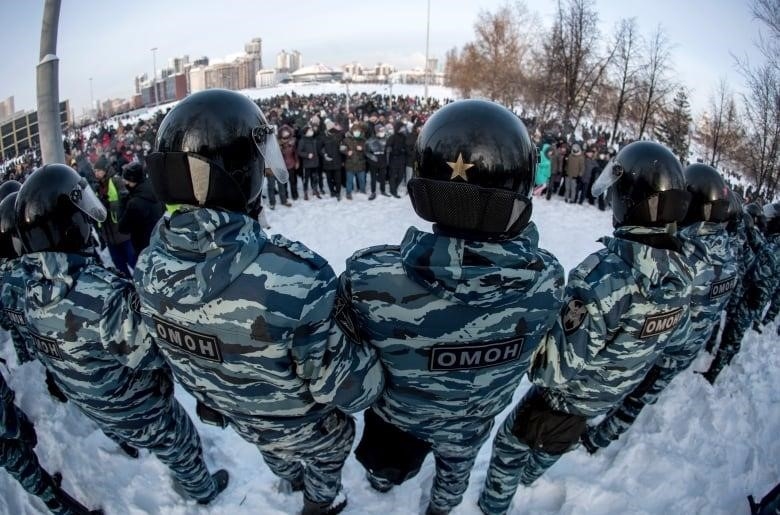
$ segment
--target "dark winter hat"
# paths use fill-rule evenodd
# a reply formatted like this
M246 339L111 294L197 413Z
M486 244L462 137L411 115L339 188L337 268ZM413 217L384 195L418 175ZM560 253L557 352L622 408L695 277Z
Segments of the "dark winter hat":
M101 155L97 160L94 166L95 171L96 170L102 170L106 171L108 168L108 159L103 155Z
M144 178L143 168L141 164L137 162L133 162L128 164L123 167L123 172L122 177L126 180L137 184L143 182Z

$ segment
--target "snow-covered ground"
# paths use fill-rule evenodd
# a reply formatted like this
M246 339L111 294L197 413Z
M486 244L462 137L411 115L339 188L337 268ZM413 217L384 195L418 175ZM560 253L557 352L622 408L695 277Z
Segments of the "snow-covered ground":
M569 453L531 487L518 489L511 514L747 514L746 494L764 495L780 478L780 353L774 325L760 334L749 332L733 365L724 371L714 389L690 370L677 378L656 405L645 410L628 434L594 458L581 449ZM232 432L201 424L194 415L194 399L179 388L177 395L199 427L210 468L227 468L231 475L229 487L209 508L182 500L172 489L166 467L144 450L139 460L130 460L74 407L53 402L44 388L42 367L37 362L16 367L8 337L3 335L1 356L11 361L10 371L2 370L17 393L17 403L32 417L38 432L37 454L47 470L63 472L65 488L90 506L102 506L108 514L166 513L261 514L297 514L302 504L302 494L285 495L276 491L276 481L255 448ZM409 225L429 230L430 225L415 216L408 199L379 198L372 202L359 193L353 201L327 199L295 202L292 208L279 207L268 214L271 230L302 241L328 259L338 274L353 251L373 244L398 243ZM567 271L600 246L595 239L611 232L611 216L588 206L568 205L557 200L535 200L533 220L539 226L542 246L554 252ZM350 502L345 514L418 514L421 495L429 489L434 464L430 456L416 478L384 495L369 488L362 467L350 456L342 475ZM0 513L17 515L42 512L42 502L30 496L6 474L0 471ZM489 443L480 452L464 502L453 513L461 515L480 513L475 504L490 456ZM710 358L704 354L692 368L702 370ZM525 380L517 392L518 399L529 385ZM358 435L362 430L362 419L358 417Z

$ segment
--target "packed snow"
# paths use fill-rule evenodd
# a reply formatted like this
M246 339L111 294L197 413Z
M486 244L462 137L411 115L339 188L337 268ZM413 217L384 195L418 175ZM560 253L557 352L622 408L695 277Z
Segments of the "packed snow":
M630 431L606 450L593 457L580 448L566 455L531 487L517 490L511 514L748 514L746 494L764 495L780 478L780 388L780 354L773 324L761 335L749 330L741 351L713 388L691 369L677 378L654 406L647 407ZM1 356L9 361L9 370L2 371L17 394L17 402L35 422L39 441L36 451L47 470L63 472L65 488L89 507L102 507L107 514L163 513L168 514L213 513L278 515L298 513L302 505L302 493L284 494L277 491L277 480L263 462L258 451L232 431L204 425L196 418L193 398L177 387L177 396L196 423L202 437L206 459L211 469L226 468L231 474L229 487L207 508L180 498L173 490L167 468L145 450L137 461L128 458L89 420L69 404L56 403L46 391L42 366L36 362L17 367L9 338L3 335ZM383 197L369 203L366 195L356 194L353 201L331 199L295 201L292 208L280 206L267 214L272 231L303 242L328 259L337 274L344 270L345 260L357 249L379 244L399 244L408 226L429 230L431 226L416 216L406 195L401 200ZM535 199L533 219L541 233L541 246L553 252L568 271L600 246L596 238L612 232L610 214L586 205L570 205L557 200ZM357 461L350 456L342 474L349 501L345 514L420 514L422 499L427 496L435 466L429 456L418 476L384 495L371 490ZM10 476L0 471L0 512L13 515L44 512L42 501L27 494ZM464 501L453 513L457 515L480 514L476 502L490 457L490 442L481 449ZM704 353L692 369L703 370L711 357ZM516 401L530 385L525 379L516 393ZM362 430L362 417L358 415L358 436Z

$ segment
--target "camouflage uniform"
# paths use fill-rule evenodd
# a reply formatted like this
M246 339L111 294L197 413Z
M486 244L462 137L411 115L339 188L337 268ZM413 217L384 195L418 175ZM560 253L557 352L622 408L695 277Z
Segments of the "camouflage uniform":
M752 323L758 321L764 308L770 300L780 281L780 238L776 236L765 239L757 228L748 231L748 245L756 255L753 261L746 266L746 273L742 279L743 293L740 297L740 301L734 306L734 313L730 313L722 333L720 346L708 370L704 375L712 384L719 374L739 351L745 333Z
M534 386L500 428L494 441L492 457L479 505L487 513L506 513L519 483L528 486L575 444L586 428L585 419L603 414L617 404L640 383L668 343L688 336L690 326L688 306L693 272L682 254L649 246L631 240L663 238L665 229L624 226L615 230L615 238L605 237L600 240L606 248L592 254L570 273L562 310L534 361L530 376L540 386Z
M24 318L23 312L15 311L6 307L15 305L17 296L24 296L24 279L18 259L3 259L0 263L0 327L10 333L19 364L34 360L25 325L17 322L23 322Z
M493 243L466 240L409 229L400 246L375 247L359 251L350 258L341 279L340 299L351 304L356 336L377 348L388 375L388 388L366 415L367 425L357 457L368 469L375 486L399 484L415 474L429 448L436 458L436 474L431 493L431 508L445 513L460 503L477 453L491 431L494 417L511 402L512 396L540 340L555 319L560 305L564 278L561 264L548 252L538 248L538 231L533 223L511 240ZM387 462L394 459L372 442L383 438L371 434L370 416L425 442L419 454L404 471ZM386 442L391 454L404 453L404 449Z
M659 394L665 389L675 376L690 366L720 320L720 316L738 280L737 265L733 255L729 236L723 224L700 222L684 228L678 234L683 243L683 253L688 260L695 274L692 285L690 312L691 325L689 338L678 339L666 345L662 354L639 386L635 389L596 426L591 428L583 439L592 451L597 447L604 447L628 430L646 404L654 404Z
M276 236L268 237L253 219L237 213L185 207L163 220L139 260L135 273L144 317L179 381L201 404L221 414L244 439L257 445L270 469L296 487L303 484L307 500L318 503L329 503L336 497L341 486L341 471L354 439L354 421L342 411L359 411L371 403L383 388L383 375L376 355L370 348L347 343L330 316L336 289L336 277L327 262L301 244Z
M76 254L42 252L23 255L22 262L27 281L25 312L30 336L38 358L52 374L55 381L71 402L113 439L149 449L170 468L180 487L191 497L200 501L208 500L216 494L215 486L203 460L199 436L187 414L174 398L171 374L154 345L149 345L149 337L138 315L131 307L134 292L130 283L100 266L94 258Z

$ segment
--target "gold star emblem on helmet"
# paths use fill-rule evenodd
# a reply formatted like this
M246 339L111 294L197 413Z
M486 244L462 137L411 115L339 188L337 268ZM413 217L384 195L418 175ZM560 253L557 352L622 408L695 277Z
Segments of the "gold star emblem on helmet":
M451 180L457 177L459 177L468 182L468 178L466 174L466 171L475 165L474 164L464 163L462 153L459 153L457 160L454 162L446 162L452 168L453 172L450 178Z

